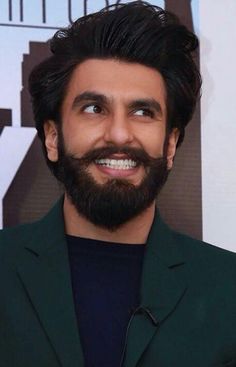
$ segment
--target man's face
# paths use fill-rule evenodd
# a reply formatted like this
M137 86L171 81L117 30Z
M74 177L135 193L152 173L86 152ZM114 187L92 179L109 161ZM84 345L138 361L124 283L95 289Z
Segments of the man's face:
M110 190L111 186L116 188L115 196L118 201L117 186L122 192L127 190L132 198L131 189L137 192L143 185L148 175L152 173L152 184L157 179L163 184L167 176L167 169L171 168L175 151L178 133L174 131L166 138L166 93L165 86L162 76L154 69L135 63L130 63L109 59L105 60L95 59L90 59L80 64L73 72L62 107L61 114L62 127L59 136L55 125L51 120L45 124L46 143L49 160L61 162L64 155L69 157L70 172L80 169L82 164L84 174L99 188ZM148 197L149 202L146 207L152 203L159 188L153 192L154 197ZM145 196L138 192L138 200ZM165 147L165 158L163 161L164 147ZM157 177L160 173L164 178ZM125 200L125 195L119 198ZM62 163L67 165L68 161Z

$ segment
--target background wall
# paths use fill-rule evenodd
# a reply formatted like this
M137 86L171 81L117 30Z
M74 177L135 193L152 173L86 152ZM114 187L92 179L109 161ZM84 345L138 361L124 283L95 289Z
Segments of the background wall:
M236 36L236 4L234 0L201 0L155 1L151 3L164 7L176 13L187 26L195 30L201 41L200 55L196 55L196 62L201 65L203 76L203 95L201 105L197 106L196 113L186 132L185 142L179 150L175 163L175 167L158 202L164 217L169 224L176 229L226 248L236 251L236 227L233 222L236 217L236 173L234 159L234 147L236 140L236 130L234 100L236 53L233 47ZM84 14L97 10L115 1L81 0L59 0L55 8L55 0L0 0L0 33L1 43L0 76L1 83L0 100L0 226L8 226L37 219L45 213L60 194L61 190L48 171L42 157L40 145L36 136L27 87L28 74L33 66L49 54L47 41L59 27L64 26Z
M203 76L203 93L201 102L202 120L201 132L202 152L202 170L203 236L205 240L236 251L236 227L235 223L236 217L236 107L235 101L236 75L235 69L236 65L236 1L232 0L211 0L204 1L199 0L200 33L201 41L201 69Z

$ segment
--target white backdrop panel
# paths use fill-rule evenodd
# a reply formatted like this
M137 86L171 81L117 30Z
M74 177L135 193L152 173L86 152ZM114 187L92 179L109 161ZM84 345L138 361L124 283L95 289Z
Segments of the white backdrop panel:
M203 239L222 247L236 251L236 156L236 105L235 98L236 76L235 68L236 64L236 0L231 0L199 1L200 17L201 63L201 70L203 77L203 91L201 107L202 135L202 186L203 208Z

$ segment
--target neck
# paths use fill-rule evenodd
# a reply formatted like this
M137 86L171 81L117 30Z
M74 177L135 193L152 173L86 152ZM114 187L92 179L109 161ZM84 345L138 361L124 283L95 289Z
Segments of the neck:
M152 203L151 206L141 213L141 214L127 222L114 231L110 231L95 225L79 214L74 206L71 202L67 195L65 193L64 205L63 209L64 213L65 226L66 234L80 237L93 239L110 242L114 242L128 244L142 244L146 243L149 232L153 221L155 210L155 202Z

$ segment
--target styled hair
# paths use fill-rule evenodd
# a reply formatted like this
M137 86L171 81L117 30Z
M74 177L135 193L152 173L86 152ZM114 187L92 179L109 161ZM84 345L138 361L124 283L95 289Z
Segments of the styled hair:
M194 60L194 52L198 46L198 38L182 24L175 15L145 1L134 1L129 3L109 6L98 12L80 18L67 28L59 29L50 41L51 56L33 69L29 79L29 90L31 95L34 115L37 131L45 149L44 142L45 138L43 126L46 120L52 119L57 124L61 124L61 108L72 73L76 66L87 59L94 58L105 59L112 58L127 62L139 63L157 70L163 77L167 93L167 128L170 132L174 127L180 130L179 144L183 141L185 128L193 115L201 84L201 78Z

